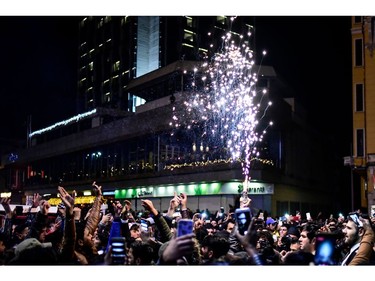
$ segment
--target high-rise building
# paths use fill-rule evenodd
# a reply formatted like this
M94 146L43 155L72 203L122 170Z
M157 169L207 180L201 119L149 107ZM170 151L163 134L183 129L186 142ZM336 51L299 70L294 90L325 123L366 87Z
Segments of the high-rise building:
M352 94L353 116L353 144L352 155L344 158L345 164L351 167L352 173L352 208L360 207L368 210L371 215L375 213L375 146L375 42L375 17L367 16L352 16L352 23Z
M229 17L217 16L198 17L180 16L159 16L119 17L109 16L105 17L84 17L79 24L79 52L78 89L79 111L85 112L98 107L103 107L130 111L134 111L135 107L145 102L145 100L134 95L127 90L127 86L132 79L137 78L177 61L196 61L208 55L209 45L218 43L210 39L208 34L215 36L230 28L235 36L240 36L244 31L248 32L251 28L249 17L242 17L232 22ZM147 98L154 99L166 95L165 91L172 91L171 83L177 83L170 79L169 84L162 89L163 93L157 93Z

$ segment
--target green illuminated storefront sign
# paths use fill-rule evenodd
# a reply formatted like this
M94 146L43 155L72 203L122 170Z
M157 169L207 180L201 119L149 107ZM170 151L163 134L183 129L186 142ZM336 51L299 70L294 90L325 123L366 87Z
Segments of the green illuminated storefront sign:
M115 198L118 199L122 198L161 197L168 197L173 196L174 192L181 193L185 193L191 196L209 195L232 194L238 194L238 188L241 183L239 182L228 182L220 183L216 182L214 183L203 183L180 185L154 186L143 187L139 187L123 189L119 189L115 191ZM274 194L274 185L272 184L255 182L250 182L248 192L250 194L255 195Z

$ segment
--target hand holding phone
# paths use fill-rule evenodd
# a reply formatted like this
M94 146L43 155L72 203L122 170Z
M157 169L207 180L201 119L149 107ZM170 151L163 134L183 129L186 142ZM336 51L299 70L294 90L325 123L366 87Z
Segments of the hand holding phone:
M115 265L124 265L126 256L125 243L125 238L123 237L112 237L111 241L112 253L111 255L112 259L112 264Z
M315 248L316 250L314 260L315 265L336 265L335 256L336 243L337 235L332 233L322 232L323 233L318 233L316 236L316 241Z
M193 232L193 220L189 219L180 219L177 223L177 237L179 237Z
M148 230L148 221L143 219L141 219L141 228L142 232L146 232L147 234Z
M355 212L353 213L349 213L349 216L352 221L359 227L363 227L363 224L359 217L359 214Z
M306 218L309 222L311 220L311 216L310 212L307 212L306 214Z
M238 230L241 235L245 235L246 234L251 221L251 213L250 208L246 207L244 208L239 208L235 210L235 215L236 223L238 227Z

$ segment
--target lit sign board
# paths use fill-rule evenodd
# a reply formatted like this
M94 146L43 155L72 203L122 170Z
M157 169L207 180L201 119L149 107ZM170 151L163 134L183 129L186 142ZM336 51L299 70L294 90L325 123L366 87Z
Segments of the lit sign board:
M224 183L200 183L196 184L176 185L160 186L142 187L136 188L120 189L115 191L115 199L126 198L154 197L168 197L173 196L174 192L178 193L185 193L190 196L209 195L232 194L239 194L238 189L241 182L228 182ZM248 195L257 195L274 194L274 185L272 184L255 182L250 182L248 188Z

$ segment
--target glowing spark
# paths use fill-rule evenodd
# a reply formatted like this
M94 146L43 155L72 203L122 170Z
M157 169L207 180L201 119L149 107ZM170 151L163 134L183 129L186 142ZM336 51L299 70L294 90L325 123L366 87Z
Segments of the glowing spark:
M219 51L208 61L202 64L199 70L195 68L192 86L194 90L189 99L184 103L187 109L184 118L173 118L174 122L186 122L188 130L199 126L202 130L201 138L218 147L225 147L229 153L228 157L233 160L241 160L246 182L249 178L250 166L252 155L260 156L257 150L257 144L262 141L268 127L272 125L271 121L265 129L257 128L272 102L263 102L267 93L266 89L257 89L256 84L259 76L252 70L255 63L253 59L253 52L248 45L249 41L242 35L238 36L228 31L222 38L222 45ZM262 55L266 55L266 51L263 51ZM196 79L200 76L200 82Z

